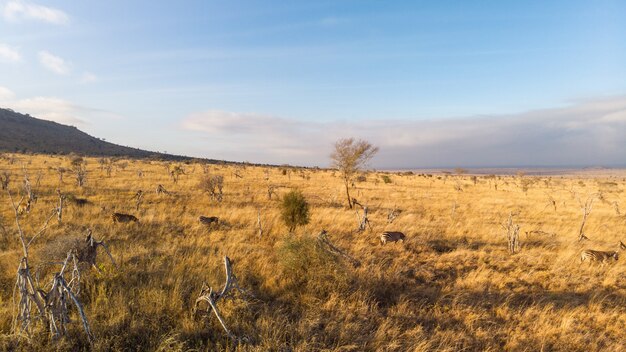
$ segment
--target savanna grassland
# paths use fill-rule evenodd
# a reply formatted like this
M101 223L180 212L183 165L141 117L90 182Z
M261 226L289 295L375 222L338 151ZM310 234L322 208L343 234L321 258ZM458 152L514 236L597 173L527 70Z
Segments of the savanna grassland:
M10 192L19 201L26 172L39 199L19 220L27 238L35 234L58 202L57 189L68 196L61 224L53 217L46 232L32 243L29 265L40 274L40 284L48 286L56 265L46 263L62 261L74 241L82 241L90 228L96 240L104 239L120 268L116 269L101 248L97 258L100 271L84 266L79 296L95 338L95 351L211 351L215 350L274 351L626 351L626 253L614 264L579 263L582 249L617 250L620 240L626 242L626 181L620 176L485 176L367 172L354 182L350 194L368 208L372 228L357 233L359 208L348 210L341 178L331 170L120 160L112 164L110 176L98 159L87 158L85 186L78 187L71 171L60 182L58 168L72 169L70 157L15 155L0 159L0 170L11 173ZM36 323L30 339L12 333L14 311L13 292L22 251L16 232L15 217L7 191L1 191L0 202L0 302L0 350L86 350L90 348L75 309L70 309L72 322L65 338L53 342L43 324ZM255 298L238 297L218 303L227 326L236 335L246 337L246 343L232 344L214 315L196 318L190 313L204 281L218 290L224 283L223 256L231 257L239 285ZM302 191L309 204L310 222L290 235L280 216L281 197L293 188ZM213 199L198 186L205 175L224 176L223 200ZM520 230L520 250L510 255L504 225L510 215ZM317 236L324 228L333 244L361 263L359 267L320 246ZM590 240L577 242L582 216L581 206L591 197L595 199L583 231ZM379 235L386 230L405 232L407 241L380 245ZM111 212L134 214L139 223L113 224ZM197 222L200 215L220 217L219 225L208 227ZM175 184L168 171L177 165L185 171ZM133 197L139 189L145 193L138 211ZM391 224L387 217L394 208L401 211ZM86 198L89 203L78 207L71 198ZM171 194L155 194L161 183ZM268 198L269 185L276 191Z

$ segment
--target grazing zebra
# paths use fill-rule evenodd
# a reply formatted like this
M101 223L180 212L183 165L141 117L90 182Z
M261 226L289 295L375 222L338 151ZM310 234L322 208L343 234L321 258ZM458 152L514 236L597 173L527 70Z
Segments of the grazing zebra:
M604 263L613 260L618 261L618 252L614 251L604 251L588 250L584 250L581 254L581 260L580 258L581 263L588 259L590 263L593 262L599 262Z
M380 237L381 244L384 245L388 242L396 242L400 241L404 242L404 241L406 237L402 232L398 232L388 231L383 233Z
M219 218L214 216L210 217L202 216L199 217L199 222L205 225L209 226L214 223L217 224L219 224Z
M132 221L133 222L138 222L138 220L135 216L128 214L117 213L113 213L111 216L113 222L116 223L127 223Z

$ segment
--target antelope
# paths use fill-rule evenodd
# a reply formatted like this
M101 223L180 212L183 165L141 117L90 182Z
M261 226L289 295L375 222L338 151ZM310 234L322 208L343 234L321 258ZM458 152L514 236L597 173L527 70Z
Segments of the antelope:
M589 259L589 263L593 262L597 262L604 263L613 260L617 261L619 257L617 251L604 251L588 250L584 250L581 254L581 260L580 258L581 263Z
M217 224L219 224L219 218L214 216L211 217L201 216L197 219L199 219L199 222L205 225L209 226L214 223Z
M133 222L138 222L138 220L135 216L128 214L117 213L113 213L111 216L113 223L127 223L132 221Z
M406 237L402 232L386 231L380 237L381 245L385 245L388 242L397 242L399 241L404 242L404 241Z

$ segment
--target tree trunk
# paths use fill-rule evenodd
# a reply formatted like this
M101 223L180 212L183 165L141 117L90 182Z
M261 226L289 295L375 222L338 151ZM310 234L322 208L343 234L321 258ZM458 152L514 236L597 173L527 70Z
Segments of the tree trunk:
M346 191L348 202L349 208L352 209L353 207L353 206L349 192L349 181L346 177L345 182Z

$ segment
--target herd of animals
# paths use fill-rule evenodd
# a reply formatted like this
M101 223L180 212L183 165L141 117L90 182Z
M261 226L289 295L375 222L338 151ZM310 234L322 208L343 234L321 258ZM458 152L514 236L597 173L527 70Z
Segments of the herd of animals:
M582 251L580 259L580 263L587 261L590 263L594 262L603 263L607 263L611 261L617 261L619 258L619 251L626 250L626 245L620 240L618 251L603 251L587 249ZM379 237L381 245L393 242L403 242L407 239L404 233L396 231L385 231ZM111 214L112 223L123 223L138 222L139 220L136 216L129 214L115 212ZM219 218L215 216L199 216L198 221L205 226L219 225ZM26 202L19 204L17 210L18 214L28 213L30 211L32 199L28 199ZM77 206L83 206L89 203L87 199L75 197L71 199ZM159 184L156 189L156 194L170 194L163 186ZM140 197L143 191L139 191L138 194Z
M587 249L582 251L580 259L580 263L587 261L590 263L594 262L603 263L607 263L611 261L617 261L619 257L618 251L603 251ZM381 245L392 242L405 242L406 236L404 233L396 231L385 231L380 236L380 241ZM138 222L138 218L133 215L115 212L111 216L113 223L119 223ZM219 224L219 218L215 216L199 216L198 220L202 225L210 226ZM158 194L168 193L162 185L158 185L156 192ZM619 246L619 251L626 250L626 246L621 240Z

